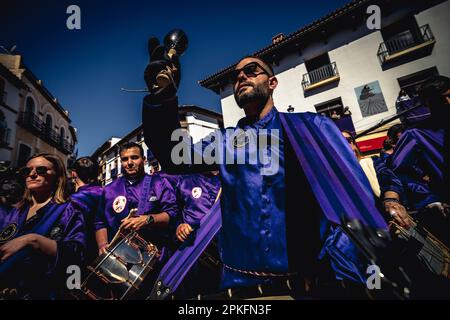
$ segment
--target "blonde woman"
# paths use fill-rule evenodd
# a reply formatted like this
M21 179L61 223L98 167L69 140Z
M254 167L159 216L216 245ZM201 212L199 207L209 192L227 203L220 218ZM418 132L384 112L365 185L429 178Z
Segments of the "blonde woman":
M60 158L54 155L42 153L35 155L28 160L26 166L19 171L25 180L26 188L22 201L4 217L0 218L0 294L6 295L13 294L19 298L40 299L53 299L63 292L67 276L67 265L81 265L85 250L85 226L82 212L74 203L70 203L66 191L66 170Z

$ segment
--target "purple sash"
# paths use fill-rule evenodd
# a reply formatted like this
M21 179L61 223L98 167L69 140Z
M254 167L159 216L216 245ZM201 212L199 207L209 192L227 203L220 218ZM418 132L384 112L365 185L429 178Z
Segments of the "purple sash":
M149 298L160 300L164 299L175 291L192 266L198 259L217 233L221 227L221 220L220 199L213 206L208 214L207 214L201 219L199 228L197 230L193 243L186 242L175 252L164 266L159 274Z
M364 225L379 229L387 229L386 223L375 205L375 200L372 194L370 185L356 158L341 133L332 121L325 117L310 112L293 114L280 113L280 117L283 127L296 155L301 167L304 171L322 211L329 221L340 225L343 217L346 221L357 219Z

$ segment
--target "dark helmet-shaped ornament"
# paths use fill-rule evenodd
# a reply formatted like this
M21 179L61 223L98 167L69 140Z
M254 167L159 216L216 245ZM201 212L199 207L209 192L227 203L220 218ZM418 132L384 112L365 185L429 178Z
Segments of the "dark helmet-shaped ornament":
M188 43L188 39L186 34L183 30L179 29L174 29L169 32L164 38L164 46L165 46L167 50L174 49L177 53L178 55L182 55L185 51L187 49Z

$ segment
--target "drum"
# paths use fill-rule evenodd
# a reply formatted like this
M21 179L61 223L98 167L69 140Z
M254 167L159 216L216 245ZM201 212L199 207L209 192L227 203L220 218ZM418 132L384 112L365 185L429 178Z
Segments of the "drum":
M392 221L390 225L390 230L393 237L394 245L397 246L397 251L402 257L404 261L410 261L415 260L419 263L426 269L432 273L443 278L450 279L450 250L438 239L420 224L413 220L412 226L408 229L404 228Z
M94 262L92 266L88 267L89 272L81 286L82 295L89 299L100 300L122 300L130 298L140 287L145 278L153 269L155 264L160 256L160 252L156 246L146 241L136 232L131 232L127 234L119 231L107 248L107 252L99 256Z

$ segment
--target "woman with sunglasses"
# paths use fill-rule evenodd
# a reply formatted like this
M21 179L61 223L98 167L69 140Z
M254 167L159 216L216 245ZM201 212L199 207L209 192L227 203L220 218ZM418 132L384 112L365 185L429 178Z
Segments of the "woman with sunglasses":
M54 299L63 294L67 278L67 266L72 265L81 265L84 257L85 247L85 227L83 215L78 207L69 201L66 191L66 170L60 158L55 155L41 153L31 157L24 168L19 171L25 181L26 189L22 199L16 207L0 223L0 292L8 298L8 294L15 294L14 298L37 299Z

